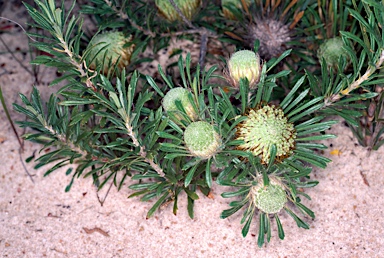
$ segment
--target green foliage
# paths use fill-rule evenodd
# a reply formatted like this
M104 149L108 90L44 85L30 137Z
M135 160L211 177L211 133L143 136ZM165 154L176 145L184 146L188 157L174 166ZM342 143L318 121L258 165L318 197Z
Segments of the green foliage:
M314 212L304 205L304 199L310 199L303 189L318 185L311 178L312 166L326 168L329 159L320 155L318 151L326 148L320 141L336 137L325 132L336 122L326 116L339 116L348 123L361 143L375 150L383 144L383 77L379 71L384 61L383 3L376 1L299 1L290 6L289 2L263 10L272 16L280 12L289 23L281 26L291 31L287 46L293 46L297 40L299 48L285 50L263 62L256 87L250 87L248 78L241 78L238 86L232 85L228 74L221 75L217 66L206 67L204 62L222 60L235 48L244 48L244 37L235 34L247 27L248 18L264 19L262 6L266 3L262 0L243 10L233 10L237 20L227 20L221 13L221 6L206 2L201 5L201 11L193 19L171 24L158 15L153 2L139 1L112 1L92 0L90 5L80 7L83 13L92 15L97 24L96 32L121 31L127 35L133 35L132 63L120 72L114 68L107 74L89 68L91 63L89 41L96 35L88 35L82 26L82 19L72 14L75 2L66 10L64 3L58 8L53 0L35 0L37 8L24 4L34 22L33 26L47 33L29 35L38 39L33 45L44 53L32 62L36 65L44 65L56 68L64 74L50 84L61 86L47 101L42 99L38 90L34 88L30 97L20 95L23 105L14 104L14 109L29 118L18 125L32 129L24 135L25 139L43 144L41 154L36 160L36 168L50 164L45 176L63 166L74 165L75 169L68 169L66 174L72 176L66 190L68 191L76 178L90 176L99 189L111 181L119 190L127 184L133 192L129 197L139 197L143 201L153 200L153 205L146 215L149 219L163 205L173 202L173 214L177 212L179 198L186 196L189 217L194 218L194 203L203 195L208 196L215 183L233 188L221 196L238 199L229 203L230 208L222 212L221 218L226 218L244 208L242 236L246 236L257 216L259 231L257 243L260 247L271 240L272 233L271 224L276 222L279 239L284 239L285 235L278 213L267 214L257 208L254 199L255 189L277 183L284 190L288 202L281 211L289 214L300 228L308 229L307 217L314 218ZM277 143L266 145L268 160L251 151L261 144L242 149L244 140L239 137L239 128L244 127L251 110L258 110L268 105L279 110L294 129L289 139L294 141L293 148L285 155L277 156ZM199 60L194 60L191 54L179 58L176 64L159 65L157 75L140 73L138 63L154 59L152 55L146 56L144 50L151 48L152 53L166 47L174 36L199 42ZM219 137L212 155L199 156L189 151L184 141L184 130L194 121L206 121L212 126ZM345 44L344 49L352 59L340 58L337 67L330 67L316 57L317 49L323 40L333 36L340 36ZM188 91L190 106L186 106L179 100L175 101L176 110L167 113L162 106L163 99L169 90L179 86ZM254 38L250 45L258 50L262 47L262 39ZM211 51L207 41L219 43L220 51ZM108 65L106 53L99 66ZM263 142L258 135L252 135L255 142ZM361 123L365 117L370 117L369 122ZM189 115L190 109L197 117Z

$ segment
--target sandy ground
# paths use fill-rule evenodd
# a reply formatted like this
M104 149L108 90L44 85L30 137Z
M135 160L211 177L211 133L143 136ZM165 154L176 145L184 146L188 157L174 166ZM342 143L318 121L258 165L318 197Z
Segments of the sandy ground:
M240 213L225 220L219 218L221 211L228 208L228 204L231 200L221 198L220 194L225 188L215 185L213 189L213 199L202 197L195 204L195 219L189 219L186 210L186 198L181 197L178 215L173 215L170 206L165 207L152 218L146 220L146 214L153 203L142 203L137 198L131 199L126 198L132 192L125 186L119 193L113 187L104 205L100 205L99 198L104 198L105 190L97 195L90 179L78 179L69 193L65 193L64 189L71 179L65 175L65 170L58 171L47 177L43 177L46 167L34 171L33 164L26 164L26 168L33 176L34 184L27 175L21 161L39 150L40 146L25 141L24 151L19 155L19 145L6 118L4 110L0 108L0 257L226 257L384 257L384 220L382 216L384 202L382 196L384 192L383 161L384 147L368 156L368 152L363 147L359 146L349 130L342 122L334 126L330 132L339 135L337 139L325 142L330 148L323 154L333 160L325 170L315 169L312 176L321 183L314 188L305 190L313 199L304 203L316 213L316 219L305 218L310 225L310 230L299 229L291 218L284 213L280 215L286 234L284 242L278 239L275 223L271 242L261 249L257 245L257 221L251 227L250 232L246 238L241 237ZM6 50L0 41L0 81L9 109L14 101L19 103L18 93L30 94L35 79L24 70ZM0 36L11 50L28 51L27 39L18 28L13 27L8 29L7 33ZM36 84L46 98L50 90L46 84L55 74L54 70L41 69L39 75L40 82ZM8 5L10 12L3 12L18 21L23 21L26 13L13 11L14 6ZM15 56L27 65L29 56L17 52ZM12 118L16 120L24 118L12 111ZM339 155L330 155L332 151L340 150ZM18 132L23 133L19 127Z

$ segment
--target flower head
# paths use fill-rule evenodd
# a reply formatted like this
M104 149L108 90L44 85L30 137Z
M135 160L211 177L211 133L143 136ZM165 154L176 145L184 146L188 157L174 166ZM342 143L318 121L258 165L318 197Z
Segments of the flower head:
M245 37L250 47L253 47L255 40L259 40L260 43L258 51L261 57L268 60L281 54L286 50L286 45L291 39L291 32L288 25L277 19L269 18L263 19L259 18L255 18L255 21L251 23L248 27L248 31Z
M90 67L91 69L95 69L97 64L104 64L101 71L105 74L107 74L110 68L115 66L117 62L118 68L122 70L129 65L131 56L135 45L133 44L127 46L128 43L132 41L132 36L127 37L121 32L108 32L101 34L99 34L92 39L89 46L91 48L90 53L90 60L92 60Z
M191 95L190 91L184 88L180 87L176 87L168 91L166 95L165 95L162 103L164 110L169 114L173 113L172 114L179 120L180 120L184 119L182 115L180 110L177 107L176 102L180 100L180 102L191 121L193 121L197 119L197 115L193 106L190 99Z
M240 149L247 150L253 153L254 156L259 156L262 162L268 164L270 157L270 152L272 145L275 145L277 150L276 157L278 160L291 155L295 146L296 132L292 123L288 122L288 120L281 109L274 106L269 106L267 105L261 108L253 110L250 110L245 121L238 125L237 139L245 142L237 147Z
M258 209L267 214L273 214L278 213L282 209L288 201L286 193L282 184L276 179L270 179L268 187L264 185L261 179L257 185L252 187L250 192L253 198L252 200L254 204Z
M175 3L179 8L184 16L190 21L197 12L200 7L201 3L201 0L174 0ZM169 1L170 0L156 0L155 3L159 11L164 18L171 22L173 22L177 20L181 20L181 18L174 7L172 5Z
M203 121L197 121L199 122L194 122L189 125L186 129L184 133L184 140L187 147L192 155L199 157L203 159L207 159L211 157L216 154L221 144L221 141L220 137L212 125L207 122Z
M233 53L228 62L228 66L229 78L233 86L237 88L239 87L240 79L245 78L248 80L250 88L255 88L258 81L260 77L261 69L260 60L259 56L252 51L248 50L243 50Z
M323 42L320 46L318 50L317 55L320 61L324 58L326 63L328 67L332 67L336 68L338 66L338 62L340 57L344 57L348 62L350 59L350 57L348 53L343 47L345 45L343 41L340 37L336 37L334 38L328 39Z

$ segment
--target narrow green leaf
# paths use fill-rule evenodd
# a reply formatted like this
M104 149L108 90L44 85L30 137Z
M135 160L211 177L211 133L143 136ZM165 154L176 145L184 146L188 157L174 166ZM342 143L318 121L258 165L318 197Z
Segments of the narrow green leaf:
M188 197L192 199L193 200L198 200L199 198L199 196L195 193L197 192L192 191L187 188L184 188L184 191L187 193Z
M278 234L280 239L283 240L285 236L285 234L280 220L277 214L275 214L275 218L278 229Z
M290 54L292 50L290 49L288 50L287 50L283 53L276 59L275 58L271 59L268 63L268 68L267 72L268 72L275 66L283 59L289 55L290 55Z
M295 205L296 203L296 207L297 205L300 209L301 210L312 218L313 218L314 220L315 216L314 212L302 204L303 203L296 202Z
M220 195L224 198L230 198L242 195L246 195L250 190L250 188L248 187L244 187L240 188L238 191L232 192L225 192Z
M192 180L196 170L198 168L199 164L200 163L196 163L189 171L185 179L184 184L185 187L188 187Z
M147 81L152 88L163 98L165 96L164 94L157 85L153 79L153 78L148 75L146 75L146 77Z
M265 229L265 213L261 212L260 211L259 218L259 224L258 241L258 246L261 247L262 247L264 243Z
M167 190L158 200L152 207L148 212L146 218L147 219L148 219L153 216L153 215L158 208L162 205L170 193Z
M251 212L248 217L247 221L242 229L242 236L245 237L246 237L249 231L250 226L253 218L253 214L254 216L253 212Z
M281 107L284 111L286 113L285 109L286 109L288 105L292 102L294 95L299 88L303 83L306 77L307 76L302 76L296 83L292 89L280 104Z
M205 179L207 184L209 188L212 188L212 180L211 167L212 159L208 159L208 160L206 164L205 175Z
M284 206L285 211L294 219L297 224L297 226L305 229L309 229L309 225L306 223L295 214L289 209L285 207Z

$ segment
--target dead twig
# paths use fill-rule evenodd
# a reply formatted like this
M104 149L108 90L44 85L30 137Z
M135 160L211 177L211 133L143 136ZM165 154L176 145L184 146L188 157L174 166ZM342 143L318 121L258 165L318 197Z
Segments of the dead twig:
M108 195L110 191L113 184L113 179L103 199L101 200L99 196L98 192L96 192L98 200L101 206L103 206L104 202L105 202Z
M33 72L28 69L28 67L27 67L23 64L21 60L19 60L13 52L4 41L0 35L0 40L2 44L3 44L7 51L15 60L26 72L33 76L34 74Z
M95 227L91 229L83 227L82 229L84 230L86 234L91 234L97 232L103 235L104 236L109 237L110 235L105 231L98 227Z
M365 174L360 170L360 175L362 176L364 184L368 186L369 188L370 186L370 185L367 179Z

